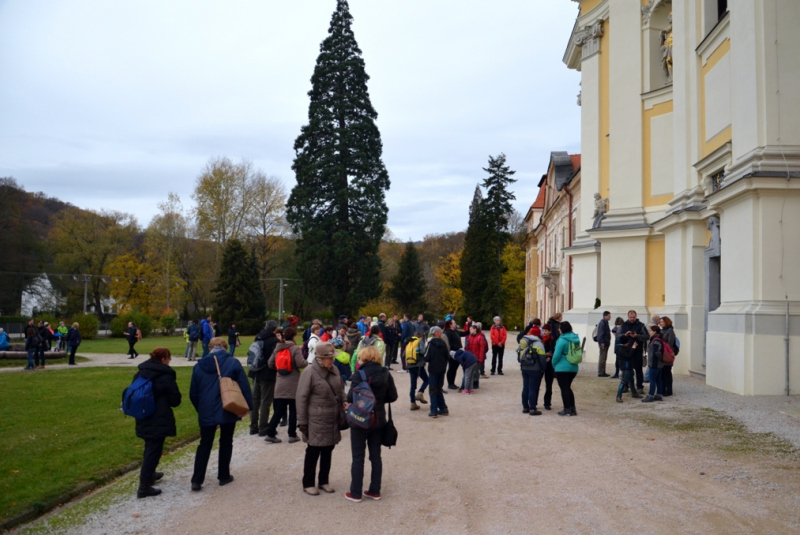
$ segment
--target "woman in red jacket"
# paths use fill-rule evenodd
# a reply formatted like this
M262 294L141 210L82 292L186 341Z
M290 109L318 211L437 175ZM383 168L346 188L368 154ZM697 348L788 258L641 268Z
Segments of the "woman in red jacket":
M499 375L503 375L502 366L503 368L503 358L505 345L507 338L507 331L501 322L501 318L498 316L493 318L493 324L491 328L492 360L491 374L494 375L496 368Z
M466 338L466 351L473 353L478 358L478 364L481 375L484 375L485 370L484 365L488 348L488 344L481 330L481 323L473 323ZM471 388L479 388L479 381L477 377Z

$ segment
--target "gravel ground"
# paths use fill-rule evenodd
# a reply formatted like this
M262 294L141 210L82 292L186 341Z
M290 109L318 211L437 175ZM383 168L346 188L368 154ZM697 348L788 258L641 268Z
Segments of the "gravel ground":
M225 488L216 485L214 453L204 489L196 494L188 490L194 446L164 458L163 496L138 501L135 497L135 476L130 475L21 529L25 532L62 532L86 534L170 533L298 533L319 530L336 533L355 529L377 533L497 533L546 532L614 534L631 531L670 533L800 533L800 456L794 448L800 447L800 400L796 397L745 398L716 390L691 377L675 377L675 396L664 403L642 404L627 397L622 405L613 401L617 381L597 378L589 365L574 382L578 417L558 417L561 404L557 384L554 388L553 410L534 417L520 413L520 373L512 355L507 358L506 375L487 378L473 397L450 391L446 397L452 416L429 419L425 410L407 411L408 375L393 373L401 398L393 407L400 438L397 448L383 450L383 500L354 504L343 499L350 482L349 432L334 451L331 481L337 493L310 498L300 489L304 444L269 444L242 431L235 439L232 472L237 479Z

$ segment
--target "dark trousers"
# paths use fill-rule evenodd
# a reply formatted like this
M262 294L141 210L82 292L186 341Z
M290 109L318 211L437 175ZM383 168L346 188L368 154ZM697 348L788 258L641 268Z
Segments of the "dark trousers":
M288 437L296 437L297 417L295 399L285 399L275 398L273 404L274 412L268 426L267 435L274 438L277 434L277 428L282 417L285 416L287 408L289 412L288 427Z
M661 380L663 388L663 396L673 396L673 386L672 365L665 365L661 371Z
M45 366L46 362L45 351L45 346L38 346L36 350L34 358L36 366Z
M194 466L194 471L191 482L202 485L205 478L208 463L216 433L217 426L200 427L200 443L197 449ZM233 439L235 427L235 423L220 425L219 449L218 470L218 479L223 480L230 477L230 463L232 455Z
M523 369L522 372L523 383L522 396L522 404L524 409L536 410L538 399L538 395L543 375L543 371L538 371Z
M498 372L502 372L503 365L504 347L492 345L492 361L491 372L495 374L495 369Z
M303 479L302 482L303 488L310 488L315 486L315 482L316 468L318 460L320 468L318 482L320 487L329 483L329 475L332 462L332 453L335 445L321 447L313 446L307 446L305 454Z
M73 346L69 347L69 359L68 363L70 364L74 364L75 362L75 355L77 348L77 346Z
M562 402L565 409L575 409L575 404L574 395L571 389L571 384L577 374L576 372L555 372L555 377L561 391Z
M626 387L628 387L632 393L636 391L633 376L634 378L634 371L631 369L627 369L623 363L623 368L621 371L621 379L620 383L618 387L617 395L621 396L625 390Z
M608 351L608 346L603 347L602 344L599 348L598 376L606 374L606 367Z
M252 394L254 408L250 412L250 430L262 433L266 433L268 429L269 423L270 409L273 403L275 381L260 381L254 378Z
M650 380L649 389L649 396L662 395L663 389L661 379L661 371L657 368L649 368L649 376Z
M413 367L408 369L410 380L410 398L412 405L416 400L417 382L418 378L422 378L422 384L419 390L422 394L429 385L429 377L424 367Z
M403 342L401 345L400 352L400 357L401 361L402 369L406 371L407 367L405 356L405 353L407 342Z
M138 352L135 349L135 345L137 341L135 339L132 341L128 340L129 346L129 350L127 354L128 354L133 357L138 356Z
M547 367L544 374L545 385L544 404L545 407L550 407L552 399L552 387L555 376L555 372L552 363L548 362Z
M437 414L448 410L444 398L442 391L445 377L443 374L438 374L430 373L429 376L430 410L430 414Z
M362 497L365 458L366 450L369 449L369 459L371 463L371 478L368 493L375 495L380 495L382 474L381 443L383 428L362 429L357 427L350 427L352 457L350 494L356 498Z
M448 363L448 368L446 374L448 388L456 388L456 379L458 370L460 366L456 360L450 357Z
M27 359L28 363L27 367L29 368L33 368L35 366L34 361L34 356L35 356L37 352L36 348L30 348L28 349L27 350Z
M398 346L396 342L392 344L387 344L386 349L386 353L385 366L388 367L397 361L397 356Z
M634 371L635 371L637 390L643 390L644 379L643 368L643 355L640 353L634 355L633 362Z
M153 478L162 455L165 438L145 439L145 444L143 456L143 461L140 472L140 484L151 486Z

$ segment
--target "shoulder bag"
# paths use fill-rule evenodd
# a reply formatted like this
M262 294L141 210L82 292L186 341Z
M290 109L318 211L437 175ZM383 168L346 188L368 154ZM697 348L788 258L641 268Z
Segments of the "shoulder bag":
M346 418L342 404L342 402L338 397L334 388L326 379L324 379L330 388L333 394L336 405L336 422L337 428L341 431L349 429L349 425Z
M393 422L391 408L391 404L388 404L388 419L382 431L381 444L390 449L394 446L396 446L398 436L398 432Z
M223 409L236 415L241 418L245 416L249 411L248 405L238 384L230 378L221 376L221 373L216 355L213 355L218 373L220 386L220 391Z

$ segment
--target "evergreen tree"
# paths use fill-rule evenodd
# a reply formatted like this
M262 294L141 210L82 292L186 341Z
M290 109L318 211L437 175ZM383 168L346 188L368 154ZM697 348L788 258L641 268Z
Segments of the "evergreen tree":
M474 196L469 211L469 221L464 240L464 247L461 257L461 288L464 300L465 312L480 321L485 320L482 301L483 297L483 279L486 269L485 259L489 253L483 208L483 198L480 186L476 185Z
M388 295L395 300L404 312L415 314L422 312L425 308L425 299L427 286L417 248L409 241L400 259L398 272L391 280L392 286Z
M248 253L240 241L231 239L225 246L219 275L214 289L213 308L214 316L222 327L234 321L243 332L249 331L250 323L259 324L265 316L265 306L264 297L260 288L258 270L254 257Z
M347 0L338 0L330 25L328 37L323 41L311 81L309 121L295 141L296 156L293 165L297 182L287 202L287 220L298 237L297 251L301 274L308 288L318 288L324 281L325 291L319 292L318 298L337 313L353 314L368 300L380 294L380 262L378 251L387 220L385 193L391 183L381 158L382 143L376 123L377 113L372 106L367 88L368 75L351 27L352 20Z

